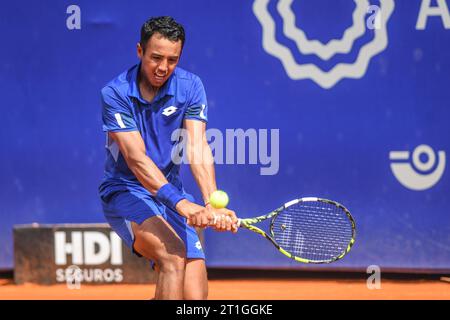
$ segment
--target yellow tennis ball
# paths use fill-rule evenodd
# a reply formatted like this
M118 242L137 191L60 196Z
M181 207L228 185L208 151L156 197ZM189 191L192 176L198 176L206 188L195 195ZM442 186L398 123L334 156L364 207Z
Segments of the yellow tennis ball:
M215 208L218 209L224 208L228 205L229 199L227 193L221 190L215 190L211 195L209 200L211 205Z

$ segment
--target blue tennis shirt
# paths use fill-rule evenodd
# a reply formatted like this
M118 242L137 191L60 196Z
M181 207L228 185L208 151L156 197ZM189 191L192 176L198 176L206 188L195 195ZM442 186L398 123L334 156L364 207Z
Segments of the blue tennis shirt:
M146 153L163 173L167 179L181 190L182 186L179 176L179 166L172 161L172 152L178 141L172 137L172 133L183 126L183 119L192 119L207 122L207 102L204 87L199 77L189 72L177 67L167 81L159 90L152 102L148 102L142 98L137 81L140 63L121 74L110 82L101 90L103 130L106 134L106 158L104 176L99 189L100 196L104 199L116 191L125 190L142 189L143 187L128 167L124 158L120 152L117 143L108 137L108 132L139 131L145 144Z

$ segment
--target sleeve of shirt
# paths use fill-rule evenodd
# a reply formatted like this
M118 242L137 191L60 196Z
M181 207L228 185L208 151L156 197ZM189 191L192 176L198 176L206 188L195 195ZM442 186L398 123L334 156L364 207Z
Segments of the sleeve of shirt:
M203 84L200 79L201 78L196 77L193 84L191 91L191 99L187 108L185 112L184 119L201 120L199 121L207 122L208 120L207 114L208 110L207 102L205 90Z
M134 131L138 130L136 123L132 114L130 108L127 103L112 87L106 87L101 90L102 108L103 132L111 132Z

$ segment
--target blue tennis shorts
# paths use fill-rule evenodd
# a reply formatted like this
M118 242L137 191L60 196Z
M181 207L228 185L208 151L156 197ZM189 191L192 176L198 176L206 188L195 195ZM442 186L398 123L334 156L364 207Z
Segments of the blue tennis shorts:
M143 223L146 219L156 216L162 216L173 228L181 239L184 241L186 249L186 258L191 259L199 258L204 260L205 257L198 235L194 227L187 225L187 219L176 212L165 206L157 200L144 188L138 188L140 189L126 190L116 192L111 196L102 199L102 204L105 217L112 228L132 251L139 256L142 256L133 249L134 239L134 235L131 228L131 221L139 224ZM184 197L193 202L194 200L190 194L184 193Z

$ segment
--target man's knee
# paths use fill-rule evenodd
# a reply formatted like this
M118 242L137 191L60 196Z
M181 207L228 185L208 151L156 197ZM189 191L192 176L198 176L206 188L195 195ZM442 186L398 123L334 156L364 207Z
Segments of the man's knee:
M186 266L186 250L183 242L176 244L172 242L170 245L162 243L160 245L151 247L146 245L146 242L141 240L135 242L135 250L141 254L148 259L153 261L156 265L158 271L167 272L171 272L184 271Z
M180 250L175 253L160 252L156 254L154 260L160 272L166 273L181 272L185 273L186 265L186 255L185 251Z

